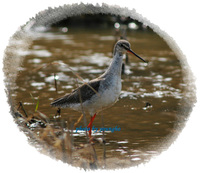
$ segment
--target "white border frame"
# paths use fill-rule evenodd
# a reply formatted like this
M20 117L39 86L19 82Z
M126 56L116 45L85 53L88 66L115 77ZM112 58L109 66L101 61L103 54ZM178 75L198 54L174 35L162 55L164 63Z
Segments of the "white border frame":
M69 0L70 4L78 2L88 3L92 3L94 4L103 2L112 5L118 5L121 7L127 7L130 9L134 8L139 13L168 33L176 42L186 57L189 64L196 79L197 92L196 92L198 100L200 94L198 90L200 86L198 77L199 69L198 59L199 57L199 50L200 30L199 19L200 13L198 0L183 1L179 0L174 1L170 0L163 1L155 0L148 1L142 0L129 0L123 1L117 0L111 0L107 2L100 0L85 0L81 1ZM26 142L27 140L23 133L19 133L19 129L13 121L12 117L9 112L9 107L6 101L7 99L4 90L5 89L2 81L4 77L1 70L0 77L1 111L1 117L0 132L1 136L0 149L0 155L1 161L0 172L37 172L54 172L67 171L66 169L79 172L79 170L55 160L49 158L48 156L42 155L38 152ZM175 142L170 148L155 159L153 159L147 164L129 169L128 172L166 172L185 171L200 172L199 160L200 150L199 131L200 133L199 118L200 109L199 102L197 102L195 107L186 126ZM69 2L62 0L57 1L47 0L36 0L32 1L18 0L7 0L0 3L0 19L1 23L0 32L0 50L1 60L3 60L3 52L8 44L9 38L15 33L19 26L24 24L32 17L40 11L46 9L50 6L54 8ZM0 62L0 68L2 69L4 63Z

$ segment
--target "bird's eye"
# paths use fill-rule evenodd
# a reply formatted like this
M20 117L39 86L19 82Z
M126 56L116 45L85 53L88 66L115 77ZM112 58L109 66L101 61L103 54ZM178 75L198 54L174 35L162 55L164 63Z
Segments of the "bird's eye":
M122 47L126 49L127 49L127 45L123 44L121 44L121 48Z

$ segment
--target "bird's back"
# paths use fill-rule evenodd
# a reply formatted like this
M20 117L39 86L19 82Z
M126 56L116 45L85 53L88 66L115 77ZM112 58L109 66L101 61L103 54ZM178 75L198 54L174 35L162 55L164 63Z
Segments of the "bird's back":
M71 107L76 104L84 103L85 101L90 100L92 96L94 96L99 89L100 84L100 80L93 80L89 82L88 81L88 85L87 84L83 84L83 85L77 88L72 92L71 93L59 98L55 100L51 103L52 106L65 108L67 107ZM91 87L88 86L89 84Z

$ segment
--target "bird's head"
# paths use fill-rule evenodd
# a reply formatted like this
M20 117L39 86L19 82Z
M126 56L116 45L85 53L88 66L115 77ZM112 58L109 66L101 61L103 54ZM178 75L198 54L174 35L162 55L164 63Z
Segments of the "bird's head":
M121 54L125 54L124 53L128 52L134 55L143 61L147 63L147 61L146 61L134 52L132 51L130 47L131 47L130 43L126 40L120 40L115 44L114 53L115 56L116 52L117 52Z

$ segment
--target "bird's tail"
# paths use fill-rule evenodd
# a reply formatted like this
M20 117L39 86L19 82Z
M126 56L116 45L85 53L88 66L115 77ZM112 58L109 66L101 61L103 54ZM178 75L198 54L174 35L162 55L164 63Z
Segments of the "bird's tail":
M56 107L62 107L63 108L68 107L68 104L66 104L66 100L65 97L60 97L62 98L59 98L55 100L52 102L51 101L51 106Z

